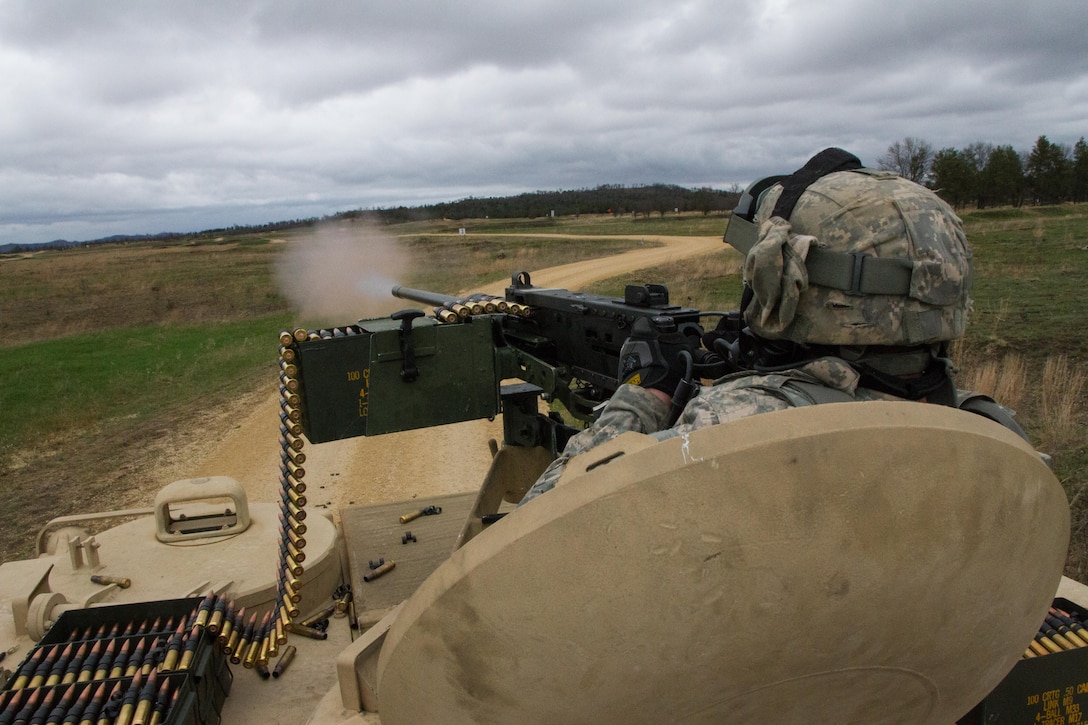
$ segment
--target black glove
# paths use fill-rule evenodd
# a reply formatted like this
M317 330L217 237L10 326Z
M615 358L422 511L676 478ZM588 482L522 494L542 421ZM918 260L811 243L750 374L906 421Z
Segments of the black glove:
M669 317L656 318L653 324L647 317L640 317L632 327L631 334L620 349L618 379L621 384L631 384L663 391L671 396L676 390L686 372L686 362L679 353L690 350L697 341L677 331L675 322Z

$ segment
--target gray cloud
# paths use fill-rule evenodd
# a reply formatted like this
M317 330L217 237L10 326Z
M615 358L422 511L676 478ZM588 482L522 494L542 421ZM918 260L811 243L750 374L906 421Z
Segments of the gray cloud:
M873 164L891 142L908 135L957 148L979 140L1029 149L1039 134L1068 145L1088 132L1088 71L1083 50L1086 12L1082 0L1047 0L1029 5L1011 0L897 3L867 0L660 3L655 0L418 2L412 0L217 2L10 0L0 5L0 243L196 229L325 214L338 210L610 183L673 183L723 186L794 168L825 145L842 145Z

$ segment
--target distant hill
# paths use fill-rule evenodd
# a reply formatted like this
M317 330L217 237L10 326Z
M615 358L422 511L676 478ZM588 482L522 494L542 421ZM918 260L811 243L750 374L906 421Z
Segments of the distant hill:
M64 240L55 240L50 242L30 245L26 245L9 243L0 245L0 254L5 254L18 253L27 251L47 249L64 249L79 245L81 243Z
M184 237L215 235L225 233L266 232L310 226L328 219L368 219L383 225L432 219L529 218L586 214L643 215L689 212L715 213L733 209L740 196L739 190L695 189L663 184L633 185L608 184L588 189L529 192L507 197L470 197L456 201L409 207L359 209L342 212L322 218L295 219L256 225L211 229L189 234L169 233L142 235L118 235L81 242L60 240L39 244L0 244L0 255L47 249L62 249L93 244L172 240Z

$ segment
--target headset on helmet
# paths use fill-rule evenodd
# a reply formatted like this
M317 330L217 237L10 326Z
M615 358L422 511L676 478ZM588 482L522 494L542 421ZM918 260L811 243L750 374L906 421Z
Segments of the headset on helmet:
M811 345L866 346L915 346L952 340L963 335L970 301L971 256L960 221L950 207L929 190L894 174L864 168L856 157L838 148L824 149L793 175L768 177L751 184L742 197L727 228L724 241L745 254L745 322L757 337Z

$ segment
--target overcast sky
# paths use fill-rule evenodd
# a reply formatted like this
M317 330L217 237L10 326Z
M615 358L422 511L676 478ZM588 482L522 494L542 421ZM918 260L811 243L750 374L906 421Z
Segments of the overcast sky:
M321 215L346 210L545 190L659 182L724 188L772 173L790 172L826 145L844 146L872 166L894 141L913 135L939 148L983 141L1029 151L1039 134L1067 146L1088 133L1088 3L1083 0L779 0L753 1L575 0L326 0L245 2L240 0L0 0L0 243L91 239L109 235L185 231Z

